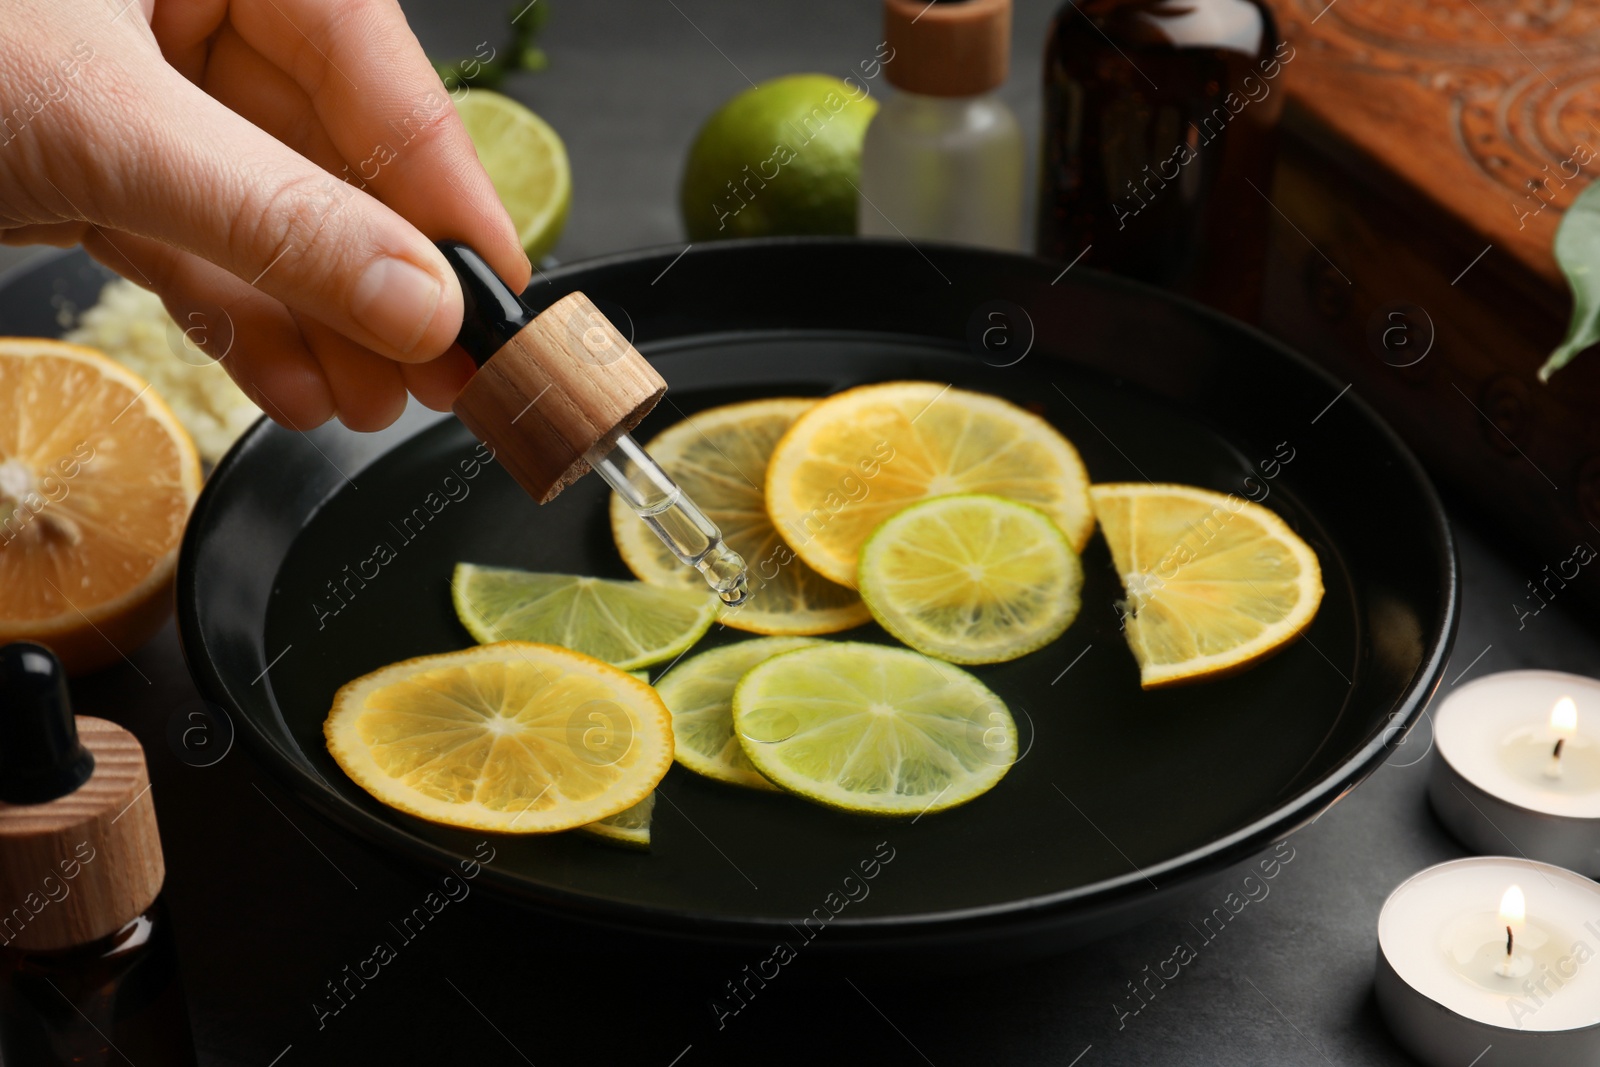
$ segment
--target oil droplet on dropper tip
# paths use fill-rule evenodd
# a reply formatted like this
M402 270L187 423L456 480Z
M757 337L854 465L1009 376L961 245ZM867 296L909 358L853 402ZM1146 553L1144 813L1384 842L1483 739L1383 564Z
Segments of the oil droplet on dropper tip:
M741 556L726 545L719 529L631 437L622 433L608 448L595 447L584 457L638 517L643 520L682 563L697 570L728 607L743 605L750 595L746 579L746 564Z

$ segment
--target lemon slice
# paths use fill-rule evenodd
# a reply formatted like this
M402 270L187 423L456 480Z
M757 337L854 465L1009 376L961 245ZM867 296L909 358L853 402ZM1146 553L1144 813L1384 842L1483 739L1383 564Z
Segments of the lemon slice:
M700 412L662 432L649 442L647 450L721 530L727 544L745 558L752 597L738 608L725 611L720 620L730 627L763 634L822 634L851 628L869 621L868 611L853 591L824 578L798 559L780 538L765 510L764 489L768 462L774 446L800 415L816 405L816 400L779 397L725 406ZM611 524L619 552L633 573L643 581L669 588L696 588L704 580L678 560L616 495L611 500Z
M670 717L654 690L611 666L567 649L525 642L506 642L399 662L352 681L338 691L324 728L330 753L350 778L381 802L418 817L451 826L506 833L538 833L568 829L607 818L642 802L669 769L672 757Z
M558 242L572 202L570 165L563 141L543 119L513 99L485 89L474 89L456 102L456 108L484 168L519 233L520 240L531 261L536 263Z
M706 589L662 589L636 582L485 567L460 562L452 579L452 597L458 618L475 639L484 644L506 640L531 641L559 645L600 659L626 671L672 659L694 645L716 619L721 601Z
M1034 508L992 496L962 495L932 499L912 506L890 518L868 540L859 562L859 588L875 619L888 632L917 651L956 663L977 664L1009 661L1047 645L1058 637L1078 614L1083 574L1079 558L1050 518Z
M608 818L584 825L577 828L581 832L613 842L637 848L648 848L651 841L651 823L656 794L653 790L640 802Z
M669 671L658 683L657 689L672 716L676 761L691 771L732 784L768 790L775 788L753 767L734 732L732 714L733 691L741 678L753 667L775 655L820 643L806 637L772 637L745 641L698 654Z
M874 529L909 504L932 497L963 493L990 494L1035 506L1054 520L1078 552L1094 530L1086 472L1074 447L1046 421L1000 398L929 382L894 382L851 389L822 401L799 418L774 450L766 482L766 506L779 533L812 568L835 582L854 586L859 552Z
M1274 512L1236 496L1182 485L1115 483L1094 486L1091 491L1098 519L1128 599L1124 628L1128 643L1140 665L1142 687L1152 689L1220 676L1239 671L1293 641L1315 616L1324 592L1316 554Z
M201 486L201 468L191 439L150 384L92 349L40 338L0 338L0 644L29 639L49 646L70 673L83 673L123 659L158 631L172 610L175 570L185 524Z
M734 690L733 715L737 735L756 769L776 785L833 807L859 812L897 815L926 813L962 804L993 788L1017 759L1017 730L1005 703L973 676L953 666L907 650L839 641L773 656L748 672Z

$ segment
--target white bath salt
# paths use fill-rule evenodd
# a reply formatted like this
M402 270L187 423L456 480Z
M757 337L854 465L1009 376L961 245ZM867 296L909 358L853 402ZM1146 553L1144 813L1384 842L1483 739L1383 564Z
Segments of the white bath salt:
M262 414L207 351L195 345L166 311L158 296L122 279L115 279L102 289L98 303L80 316L76 326L63 334L63 340L96 348L151 383L193 439L202 461L214 465L236 440ZM232 341L229 336L213 339L225 347Z

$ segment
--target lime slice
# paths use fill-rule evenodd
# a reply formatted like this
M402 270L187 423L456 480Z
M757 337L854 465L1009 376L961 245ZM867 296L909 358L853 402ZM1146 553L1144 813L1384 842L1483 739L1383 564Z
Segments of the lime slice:
M587 834L620 844L638 848L648 848L651 840L650 827L656 795L653 790L636 804L608 818L580 826L578 830Z
M484 567L460 562L452 579L452 597L458 618L475 639L484 644L507 640L531 641L573 649L628 671L674 658L692 646L715 621L721 601L707 590L662 589L638 582Z
M1018 756L1017 730L1006 705L977 679L955 667L908 650L840 641L780 654L753 668L737 685L732 703L736 732L754 767L776 785L833 807L859 812L900 815L942 810L970 801L996 785Z
M554 247L564 227L571 201L570 167L564 144L554 130L532 111L506 96L484 89L473 89L455 104L480 161L517 229L524 250L535 264Z
M859 552L876 527L909 505L940 496L965 493L993 495L1035 506L1050 516L1079 552L1093 534L1095 521L1088 494L1088 474L1074 446L1042 417L998 397L925 381L900 381L859 386L826 398L798 417L772 452L765 486L767 510L774 526L801 559L825 577L846 586L856 583Z
M883 523L862 548L857 584L874 618L892 635L920 652L957 663L976 664L1010 661L1051 643L1078 615L1083 574L1078 556L1048 515L1025 505L985 494L938 497L906 508Z
M732 784L768 790L775 788L753 767L734 733L732 714L733 692L740 679L754 666L776 655L820 643L807 637L770 637L741 642L698 654L668 672L660 681L656 690L673 715L676 761L691 771Z

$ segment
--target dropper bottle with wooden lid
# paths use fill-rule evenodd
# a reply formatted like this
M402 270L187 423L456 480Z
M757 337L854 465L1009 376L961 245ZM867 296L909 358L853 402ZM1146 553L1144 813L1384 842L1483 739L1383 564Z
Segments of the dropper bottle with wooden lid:
M883 101L867 129L862 146L858 227L862 235L960 242L1007 250L1021 248L1025 142L1016 116L996 92L1008 76L1012 0L883 0L884 40L890 51L883 61L884 76L897 90Z
M165 872L143 749L130 733L107 720L73 716L61 665L45 646L20 641L0 648L0 1062L10 1067L95 1067L121 1063L190 1067L196 1062L170 926L159 898Z
M744 559L725 544L719 529L629 434L667 391L665 380L582 292L571 292L537 315L469 246L451 240L437 243L460 280L464 299L463 324L457 342L480 367L452 404L454 412L477 438L490 446L501 465L541 504L590 470L595 470L685 565L695 568L728 606L738 606L749 597Z

